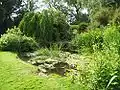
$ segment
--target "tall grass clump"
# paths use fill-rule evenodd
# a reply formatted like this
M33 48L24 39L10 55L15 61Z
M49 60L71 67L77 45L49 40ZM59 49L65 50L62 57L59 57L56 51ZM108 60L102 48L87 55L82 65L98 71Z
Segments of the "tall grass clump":
M48 56L50 57L48 58L59 57L59 55L62 51L61 50L61 45L56 44L52 44L52 46L51 44L49 48L45 47L47 48L42 48L37 51L39 55Z

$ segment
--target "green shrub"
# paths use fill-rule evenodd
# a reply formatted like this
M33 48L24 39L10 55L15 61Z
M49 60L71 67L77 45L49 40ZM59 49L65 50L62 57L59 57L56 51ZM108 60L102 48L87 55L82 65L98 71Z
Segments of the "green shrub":
M85 33L77 34L74 39L73 39L71 43L72 43L72 45L76 47L76 48L81 50L82 49L90 49L88 50L93 52L94 50L94 46L97 46L97 49L102 49L103 38L102 37L102 31L98 29L99 30L93 30L95 31L92 30Z
M38 49L38 45L34 39L30 37L22 36L21 40L20 41L20 52L29 52L34 51Z
M109 49L113 47L117 49L118 49L118 53L120 53L120 30L119 26L110 26L103 29L104 30L98 29L94 30L90 30L87 32L79 34L76 35L75 38L74 37L71 43L73 43L71 44L77 47L77 49L83 49L87 48L93 51L95 50L93 49L101 49L101 50L105 48L103 47L104 45L106 49L107 48L109 48Z
M3 34L0 39L0 50L7 51L23 52L30 52L35 50L39 47L38 46L34 39L30 37L28 37L24 35L23 34L20 30L21 29L15 28L11 29L9 29L6 34Z
M79 29L79 25L70 25L70 27L73 31L75 29L78 30Z
M82 32L86 31L88 26L88 23L82 22L84 23L80 23L79 26L79 33Z
M82 87L85 86L85 88L88 88L88 90L119 90L120 88L120 68L120 30L119 26L111 26L107 27L102 30L89 31L87 32L76 35L76 37L72 40L72 44L76 46L78 50L80 50L82 51L87 49L87 51L83 53L89 52L90 49L92 52L92 54L90 54L90 60L87 62L85 70L81 70L80 68L79 76L77 78L78 81L76 83L80 82L78 83L82 84L83 83Z
M92 19L92 23L96 23L98 25L94 25L98 27L103 26L107 26L107 24L109 24L111 20L113 15L112 16L113 12L110 8L103 8L101 9L94 14Z
M118 25L120 24L120 9L116 9L118 10L115 10L114 15L112 21L113 24Z
M50 44L51 43L61 41L65 41L70 39L70 37L69 24L65 21L67 21L66 18L66 16L59 11L51 9L47 10L45 10L40 13L27 13L24 17L22 21L20 23L19 27L24 34L28 36L35 37L35 38L40 44L41 45L45 46Z
M120 61L119 56L114 50L105 50L101 52L96 51L94 54L94 57L92 58L93 60L89 63L89 67L88 72L89 72L86 79L90 80L89 81L89 85L91 85L91 90L106 90L108 84L110 80L113 76L119 75L119 71L117 69L119 66ZM111 84L108 89L109 90L116 90L115 88L117 87L118 88L119 84L120 81L116 78L112 83L111 81ZM120 89L118 89L116 89L118 90Z
M89 84L88 84L91 88L91 90L107 90L105 89L112 90L119 90L120 88L120 76L119 78L120 74L119 75L120 67L120 61L119 56L120 58L120 36L119 27L113 26L112 26L105 28L105 30L103 31L102 40L103 38L102 46L102 50L95 49L93 54L92 59L89 64L89 68L88 71L86 78L87 76L86 80L88 80ZM110 82L110 80L114 77L116 76L116 78ZM109 83L110 83L109 87L107 87Z
M106 49L106 48L112 50L112 49L116 49L118 51L115 53L119 53L120 55L120 33L119 29L120 31L119 27L113 26L108 27L104 32L104 36L103 38L104 40L104 44L105 48L104 49Z
M81 22L83 23L79 23L79 25L70 25L70 29L73 31L73 35L76 30L77 32L78 33L85 32L87 30L88 24L89 23ZM76 34L76 33L75 32L75 34Z

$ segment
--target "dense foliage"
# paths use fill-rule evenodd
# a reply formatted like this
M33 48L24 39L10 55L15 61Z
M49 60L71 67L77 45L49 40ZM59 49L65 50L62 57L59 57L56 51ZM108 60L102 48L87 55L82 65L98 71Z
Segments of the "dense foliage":
M88 51L93 52L94 51L94 47L97 46L98 49L102 49L102 45L103 41L102 32L104 32L99 29L95 29L97 30L92 30L85 33L77 34L74 39L73 39L71 43L72 43L73 47L74 45L79 51L79 49L83 50L84 49L88 49L87 53L88 52L90 52Z
M22 2L24 0L0 0L0 35L4 33L6 33L4 32L8 29L6 28L10 28L14 25L18 24L22 17L22 13L24 12ZM17 15L17 17L14 17L14 15Z
M50 43L61 41L69 40L70 36L69 27L68 22L67 24L65 15L58 11L50 9L51 10L46 10L41 13L29 13L25 15L19 26L22 32L28 36L36 37L35 38L36 40L43 45L46 45Z
M119 67L120 59L119 60L120 51L120 31L119 33L120 28L115 26L111 26L104 28L102 31L98 30L90 31L86 33L83 33L76 35L75 39L73 39L72 43L78 48L76 49L83 53L93 53L89 55L93 55L90 57L92 58L87 67L86 73L85 71L83 75L81 74L80 73L80 77L84 79L85 80L78 80L82 83L84 83L86 84L84 88L82 89L86 90L86 88L89 88L89 90L98 89L96 90L105 89L110 89L116 90L120 89L119 84L120 84L119 69L120 65ZM83 84L82 86L84 86Z
M0 50L7 51L23 52L31 52L37 49L38 47L38 46L34 39L30 37L28 37L22 34L22 33L18 28L15 28L8 30L7 33L2 35L0 39Z

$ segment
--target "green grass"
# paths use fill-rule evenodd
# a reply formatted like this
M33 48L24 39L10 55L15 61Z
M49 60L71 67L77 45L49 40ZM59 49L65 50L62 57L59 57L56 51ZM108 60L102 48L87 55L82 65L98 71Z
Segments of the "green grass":
M80 90L80 86L76 84L72 84L70 80L70 78L57 76L58 75L52 75L48 77L43 77L39 76L36 74L37 68L31 65L24 62L18 58L17 59L17 55L13 53L7 52L0 52L0 90Z

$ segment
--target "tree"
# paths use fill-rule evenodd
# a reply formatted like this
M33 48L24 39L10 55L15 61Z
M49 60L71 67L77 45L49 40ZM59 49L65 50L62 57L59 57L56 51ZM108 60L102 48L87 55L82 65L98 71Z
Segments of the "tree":
M87 19L85 19L84 23L85 22L86 22L90 21L88 20L88 15L87 14L83 14L81 11L85 8L84 5L86 4L83 4L87 1L83 0L42 0L47 4L48 2L49 7L53 7L58 10L62 11L66 16L68 16L69 21L70 23L77 22L83 22L84 15L86 17L87 17Z
M26 11L28 11L28 12L36 10L38 8L36 4L38 1L39 0L25 0L27 1L23 1Z
M101 4L102 2L102 6L109 7L117 8L120 7L120 0L102 0Z
M22 6L22 0L0 0L0 31L1 29L0 34L6 31L3 30L7 29L7 28L12 26L13 22L12 14L15 13L19 12L19 11Z
M39 12L37 13L32 12L26 13L24 17L20 23L19 27L21 30L25 35L35 37L35 39L39 42L41 46L48 45L51 43L62 41L65 41L69 39L70 37L69 25L66 21L66 16L61 12L55 9L48 9L50 10L45 10L40 13Z

